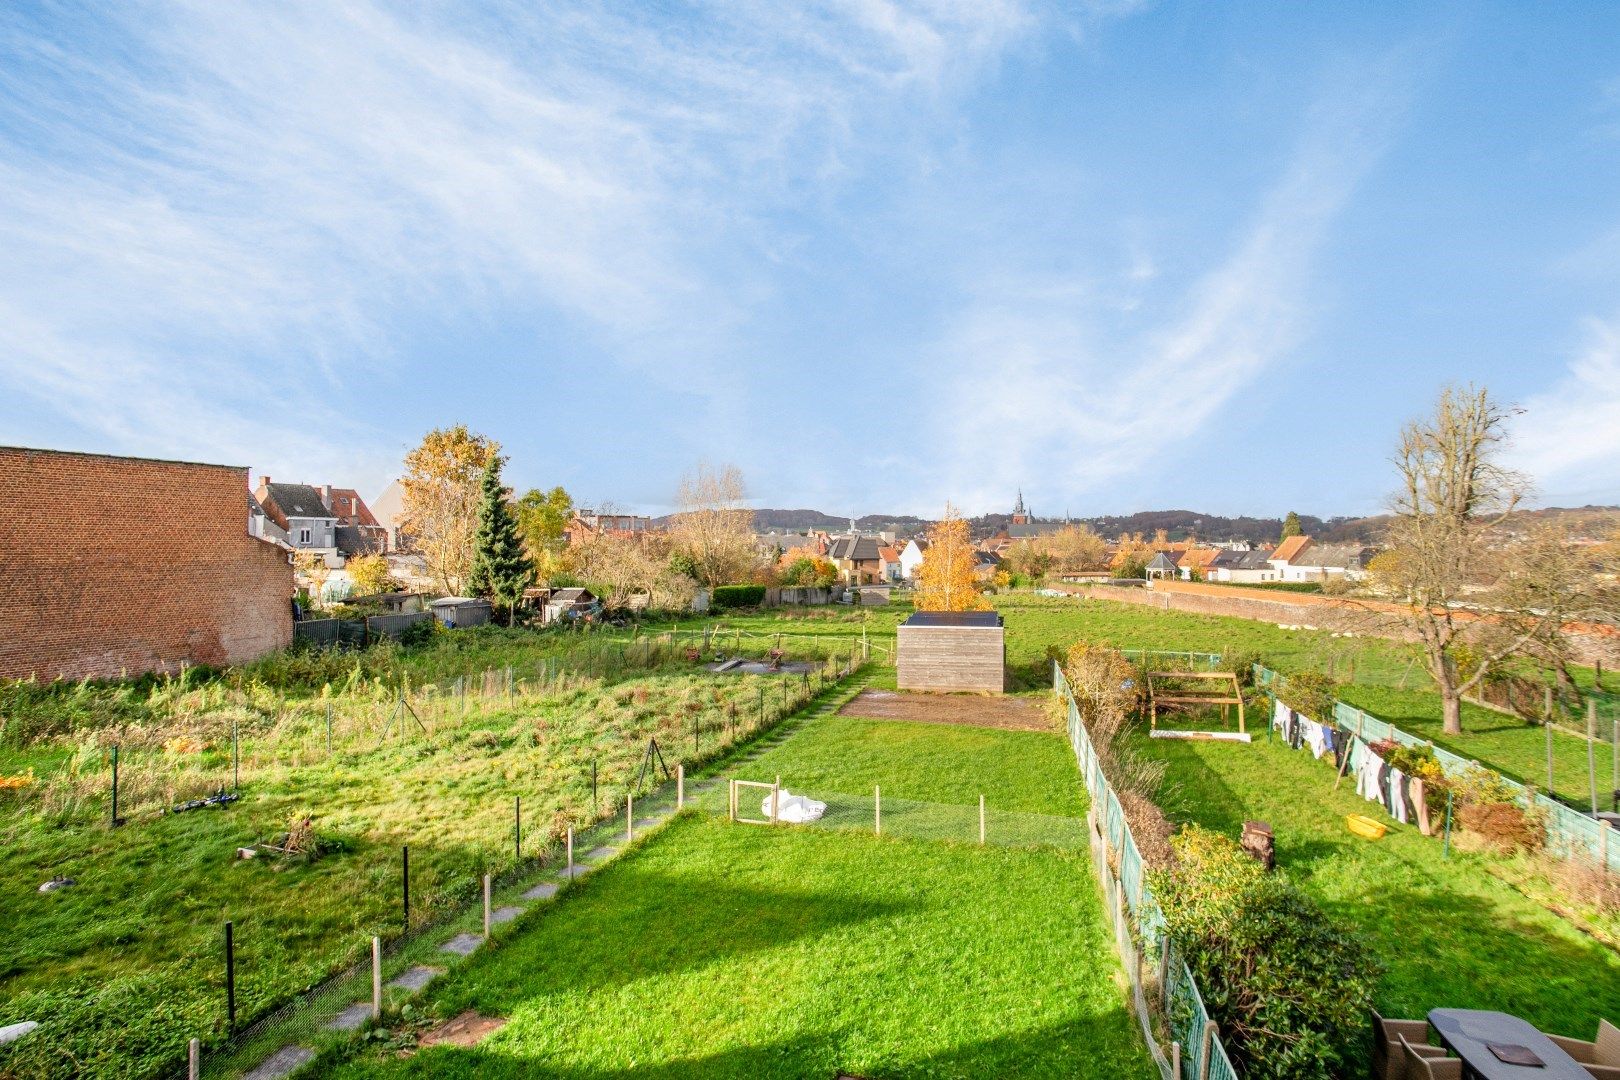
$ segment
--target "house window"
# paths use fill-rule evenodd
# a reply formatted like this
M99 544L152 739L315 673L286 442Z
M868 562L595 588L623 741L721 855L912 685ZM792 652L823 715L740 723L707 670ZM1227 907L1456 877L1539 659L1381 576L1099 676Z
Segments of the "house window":
M308 528L304 528L300 530L300 543L308 545L311 541L311 530Z

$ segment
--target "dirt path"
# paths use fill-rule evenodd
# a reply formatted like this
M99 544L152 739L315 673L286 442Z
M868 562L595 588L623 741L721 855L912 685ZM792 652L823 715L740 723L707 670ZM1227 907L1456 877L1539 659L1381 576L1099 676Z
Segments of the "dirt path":
M876 719L889 719L1019 730L1050 731L1050 724L1041 709L1030 700L1021 697L931 694L868 689L862 692L839 710L839 715Z

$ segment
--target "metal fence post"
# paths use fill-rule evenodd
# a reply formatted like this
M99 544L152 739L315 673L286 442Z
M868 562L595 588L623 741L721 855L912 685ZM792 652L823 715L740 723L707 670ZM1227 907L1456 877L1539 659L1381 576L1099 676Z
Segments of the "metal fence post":
M112 784L111 789L111 826L116 827L121 823L118 814L119 766L119 747L115 744L111 749Z
M408 845L402 845L402 924L404 931L408 932L410 923L409 854Z
M627 842L633 842L634 838L633 805L633 794L627 793Z
M227 1033L234 1033L236 1017L234 949L233 923L227 919L224 929L225 958L226 962L227 1016Z
M372 936L372 1019L380 1018L382 1003L382 954L380 937Z
M571 881L574 876L574 861L573 857L574 839L574 832L572 824L567 826L566 837L566 846L567 876Z
M514 851L515 861L521 862L521 796L514 796Z

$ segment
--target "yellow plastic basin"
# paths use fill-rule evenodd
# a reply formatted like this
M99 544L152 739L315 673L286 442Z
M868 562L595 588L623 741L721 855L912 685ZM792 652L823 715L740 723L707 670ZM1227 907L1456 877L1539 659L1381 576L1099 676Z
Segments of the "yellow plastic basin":
M1373 840L1381 839L1387 833L1387 826L1371 818L1357 814L1347 815L1346 819L1349 830L1356 835Z

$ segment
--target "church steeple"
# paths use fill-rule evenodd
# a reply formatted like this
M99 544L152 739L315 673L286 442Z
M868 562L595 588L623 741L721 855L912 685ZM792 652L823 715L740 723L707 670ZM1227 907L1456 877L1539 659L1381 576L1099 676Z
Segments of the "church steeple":
M1018 490L1016 502L1012 517L1012 524L1028 524L1030 515L1025 505L1020 487Z

